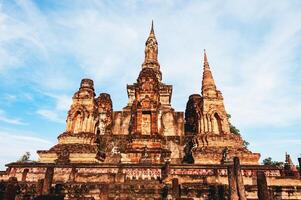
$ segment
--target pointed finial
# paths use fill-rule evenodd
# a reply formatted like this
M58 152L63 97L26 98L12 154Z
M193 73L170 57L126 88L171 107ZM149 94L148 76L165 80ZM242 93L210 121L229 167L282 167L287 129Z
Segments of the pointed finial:
M208 63L207 54L206 53L206 49L204 49L204 64L207 63Z
M204 49L204 65L208 64L208 60L207 56L206 49Z
M154 30L153 21L152 19L151 28L151 33L154 33Z
M206 49L204 49L204 60L203 67L204 65L204 70L210 70L210 69L207 56Z
M153 19L151 23L151 28L149 38L151 37L155 37L154 28Z
M153 19L151 23L151 28L149 36L146 41L145 45L145 59L142 67L148 66L150 66L146 64L150 64L156 66L159 70L158 55L158 44L155 35L154 30Z

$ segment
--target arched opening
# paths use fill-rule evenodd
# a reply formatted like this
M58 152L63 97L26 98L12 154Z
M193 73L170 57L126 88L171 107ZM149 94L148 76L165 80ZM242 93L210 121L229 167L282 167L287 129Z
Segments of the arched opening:
M73 129L74 133L76 133L80 132L81 127L81 123L82 113L79 111L77 111L75 115L75 117L73 121L74 125L73 123Z
M144 135L150 135L151 133L151 112L149 111L143 111L142 113L141 128L141 133Z
M54 192L56 195L61 195L63 192L63 184L59 183L55 185ZM60 199L59 197L58 199Z
M213 119L213 123L212 121L213 125L213 128L212 126L213 133L218 134L218 135L222 133L222 126L221 119L217 113L215 113Z

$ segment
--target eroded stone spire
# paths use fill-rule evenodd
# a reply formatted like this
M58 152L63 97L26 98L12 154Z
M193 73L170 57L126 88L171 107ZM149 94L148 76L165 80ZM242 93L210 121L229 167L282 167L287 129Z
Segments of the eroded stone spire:
M209 66L206 52L206 49L204 49L204 65L207 64Z
M146 67L148 67L155 68L159 66L158 59L158 44L155 35L154 30L153 21L152 21L150 33L145 45L146 45L145 50L145 59L143 64L143 68Z
M154 28L153 24L153 20L152 19L151 27L150 36L148 37L152 37L151 36L155 38Z
M216 86L210 69L207 57L206 51L204 48L204 60L203 71L202 88L202 95L206 97L207 96L211 96L216 94Z

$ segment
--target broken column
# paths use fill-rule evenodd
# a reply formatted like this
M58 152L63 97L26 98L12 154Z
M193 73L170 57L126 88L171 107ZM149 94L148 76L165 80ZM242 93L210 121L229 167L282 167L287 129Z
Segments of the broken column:
M221 199L219 197L218 185L213 185L209 186L209 199L213 200L217 200Z
M162 179L163 179L167 178L169 173L170 167L170 163L168 160L166 163L165 161L164 167L163 165L161 172L162 170Z
M234 167L235 166L231 165L227 167L228 175L228 180L229 186L228 199L231 200L239 200L238 194L237 192L237 188L236 179L234 173Z
M174 199L175 197L175 199L180 197L180 187L178 181L178 179L177 178L173 178L172 181L172 195Z
M24 169L22 173L22 179L21 179L24 183L26 181L27 175L29 171L29 169Z
M301 158L298 158L299 166L299 172L301 178Z
M238 157L234 157L234 175L236 179L237 186L237 190L238 194L240 200L247 200L245 193L244 182L243 184L243 179L241 171L240 162Z
M52 183L54 172L54 168L52 167L48 167L46 171L44 180L43 185L43 190L42 188L43 194L48 194L50 191Z
M258 196L258 200L271 200L268 189L266 177L264 172L262 171L257 171L257 186L258 190L257 194Z
M18 182L16 177L10 177L7 183L7 185L3 196L3 200L15 200L15 198L17 194L18 186Z
M6 185L2 179L0 182L0 199L3 199L4 198L4 194L6 187Z
M225 190L225 185L219 185L218 188L218 199L221 200L225 200L226 199Z
M41 196L42 194L43 187L44 179L39 179L37 183L37 186L36 193L39 197L40 194Z
M70 182L74 182L75 180L76 175L77 171L78 170L74 167L73 167L69 176L69 180Z

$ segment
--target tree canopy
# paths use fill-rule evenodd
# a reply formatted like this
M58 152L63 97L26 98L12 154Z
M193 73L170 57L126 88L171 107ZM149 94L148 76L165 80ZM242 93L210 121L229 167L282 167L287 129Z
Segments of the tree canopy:
M263 164L268 166L283 167L284 166L284 162L274 161L273 161L271 157L267 157L269 158L265 158L263 161Z
M230 132L236 135L241 137L241 135L240 130L233 125L231 123L229 119ZM245 140L243 140L243 146L248 149L249 144L250 143ZM231 117L231 115L229 114L227 114L227 118L230 119Z

